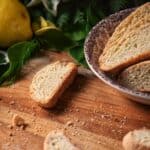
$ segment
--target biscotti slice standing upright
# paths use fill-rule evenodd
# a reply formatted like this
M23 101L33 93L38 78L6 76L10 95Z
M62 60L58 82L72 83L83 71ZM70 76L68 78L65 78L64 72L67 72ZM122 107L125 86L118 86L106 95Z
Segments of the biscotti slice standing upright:
M57 61L57 62L50 64L43 68L38 72L36 74L33 78L32 82L30 86L30 94L33 100L34 100L40 105L44 107L49 108L53 107L56 103L58 99L61 95L72 82L74 78L77 73L77 67L74 63L70 62L63 62Z
M145 61L134 65L132 66L131 66L123 71L119 77L119 80L118 80L120 84L124 86L133 90L145 92L150 92L150 59L149 61Z
M120 23L116 28L113 34L109 40L108 41L104 49L104 50L99 59L99 64L102 71L114 73L128 66L138 62L142 60L149 59L150 57L150 6L150 2L149 2L138 8Z

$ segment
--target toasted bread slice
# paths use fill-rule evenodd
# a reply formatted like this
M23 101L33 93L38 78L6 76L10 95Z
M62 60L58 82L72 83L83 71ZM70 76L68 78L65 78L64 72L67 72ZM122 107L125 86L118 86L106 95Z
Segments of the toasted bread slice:
M150 150L150 130L148 129L138 129L140 130L135 130L128 133L124 136L123 141L123 146L124 150Z
M119 79L120 84L121 84L126 87L137 91L148 92L150 92L150 61L146 61L139 63L132 66L131 66L123 71L120 76Z
M30 86L30 93L33 100L34 100L40 105L44 107L49 108L54 106L58 99L65 90L72 82L77 72L77 67L74 63L68 62L61 62L57 61L57 62L50 64L43 68L38 72L36 74L34 77Z
M107 43L102 54L99 59L100 68L102 71L114 73L126 67L142 60L149 59L150 57L150 6L150 2L149 2L138 8L120 23L116 28L113 34Z
M78 148L73 145L70 141L62 132L58 131L53 131L49 133L46 137L44 143L44 150L79 150Z

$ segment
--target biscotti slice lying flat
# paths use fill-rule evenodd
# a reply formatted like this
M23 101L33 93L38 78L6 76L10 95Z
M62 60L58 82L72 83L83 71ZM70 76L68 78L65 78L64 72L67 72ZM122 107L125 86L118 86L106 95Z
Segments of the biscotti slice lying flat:
M59 131L60 132L56 131L53 131L49 133L46 137L44 143L44 150L80 150L74 146L70 141L63 133Z
M126 87L137 91L150 92L150 61L145 61L140 63L139 63L131 66L123 71L119 77L119 83L124 86Z
M109 40L108 41L104 49L104 50L99 59L100 68L102 71L114 73L130 65L140 61L142 60L149 59L150 57L150 6L150 2L149 2L138 8L119 24L116 28L113 34Z
M30 86L30 93L33 100L34 100L40 105L44 107L49 108L54 106L58 99L65 90L72 82L77 72L77 67L74 63L68 62L61 62L57 61L57 62L50 64L43 68L38 72L36 74L33 78L32 82Z
M123 141L123 146L125 150L150 150L150 130L148 129L142 129L138 130L135 130L130 132L124 136Z

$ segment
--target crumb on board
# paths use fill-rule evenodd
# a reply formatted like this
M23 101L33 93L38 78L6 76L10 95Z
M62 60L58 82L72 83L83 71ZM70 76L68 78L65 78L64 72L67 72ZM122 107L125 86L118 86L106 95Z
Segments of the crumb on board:
M15 103L15 101L11 101L10 104L10 105L14 105Z
M12 98L14 96L10 95L9 94L9 98Z
M66 124L66 126L73 126L75 124L71 121L68 121Z
M13 133L11 132L10 131L9 136L13 136Z
M13 126L11 125L6 126L10 129L13 129Z
M12 120L12 126L17 126L22 127L22 129L27 125L24 120L23 118L16 114L14 114Z

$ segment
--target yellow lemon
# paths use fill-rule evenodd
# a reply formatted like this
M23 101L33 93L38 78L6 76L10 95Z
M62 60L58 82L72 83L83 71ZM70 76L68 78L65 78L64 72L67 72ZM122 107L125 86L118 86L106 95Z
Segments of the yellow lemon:
M32 32L30 18L27 10L23 4L18 0L0 0L0 47L7 47L17 42L23 41L27 40L31 38L33 33Z
M42 46L46 48L52 48L54 50L64 50L70 47L73 47L75 44L70 38L63 33L63 31L62 31L51 22L42 17L39 18L39 19L32 23L32 27L35 35L39 40Z
M34 22L33 21L32 27L35 34L36 35L41 35L47 33L47 30L48 32L50 28L51 29L60 30L60 29L56 27L53 23L47 20L44 20L46 19L41 16L38 21Z

